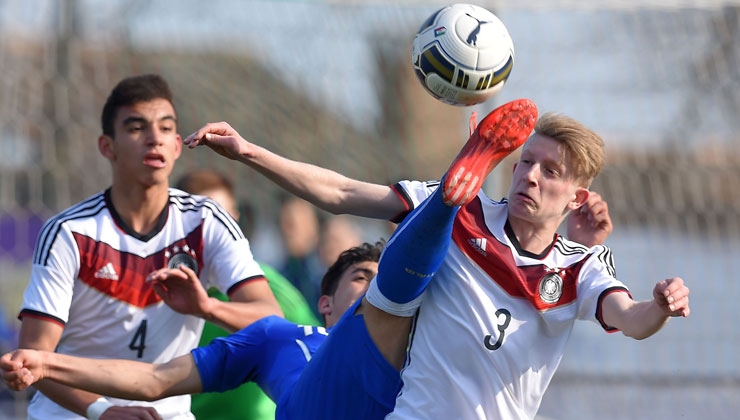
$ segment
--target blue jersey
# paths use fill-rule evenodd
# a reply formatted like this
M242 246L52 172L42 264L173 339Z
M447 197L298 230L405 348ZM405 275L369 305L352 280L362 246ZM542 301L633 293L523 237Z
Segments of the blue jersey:
M327 332L323 327L309 326L301 326L276 316L268 316L233 334L213 340L208 346L196 348L191 352L200 375L204 392L221 392L235 388L248 381L255 382L272 400L277 402L285 395L291 392L295 383L303 371L308 361L327 337Z
M276 419L325 420L381 420L393 410L396 398L401 386L401 380L399 372L385 360L373 342L365 326L364 318L360 315L354 315L361 298L347 310L340 321L331 329L331 333L321 347L306 366L293 391L277 404Z
M354 315L359 299L331 330L331 334L321 327L301 326L275 316L266 317L229 336L217 338L208 345L191 351L200 374L204 392L220 392L234 388L248 381L256 382L277 405L276 420L347 420L381 420L392 411L401 384L400 373L386 361L373 343L365 326L363 317Z

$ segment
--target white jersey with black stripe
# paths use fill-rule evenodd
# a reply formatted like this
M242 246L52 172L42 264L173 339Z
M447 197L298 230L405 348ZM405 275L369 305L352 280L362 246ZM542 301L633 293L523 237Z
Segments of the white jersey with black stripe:
M611 292L628 292L624 284L616 279L610 250L603 246L585 247L556 235L550 249L541 255L533 255L521 249L512 235L507 234L507 201L493 202L482 193L459 211L454 224L452 243L444 262L424 294L410 348L407 364L402 373L403 387L393 412L386 419L531 419L535 417L543 395L561 359L575 320L580 319L600 322L600 301ZM435 183L401 182L394 187L413 200L408 207L414 207L437 187ZM614 330L601 323L608 332Z
M47 221L41 231L36 246L29 284L25 291L20 317L37 317L58 323L64 327L56 352L92 358L119 358L155 363L163 362L187 353L197 346L204 322L202 319L177 313L164 304L146 281L147 275L157 269L184 263L195 269L206 289L213 285L225 293L246 281L263 278L263 272L252 257L249 244L236 222L216 203L204 197L192 195L170 188L169 203L152 233L143 237L127 228L111 205L109 191L99 193L70 208ZM29 419L82 419L56 404L38 392L29 407ZM153 405L165 419L191 418L189 396L178 396L151 403L136 402L135 405ZM131 402L112 400L115 404L126 405Z

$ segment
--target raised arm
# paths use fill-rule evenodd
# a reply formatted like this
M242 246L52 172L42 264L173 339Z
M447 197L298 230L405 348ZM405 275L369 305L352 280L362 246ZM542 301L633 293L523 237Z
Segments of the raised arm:
M334 214L348 214L379 219L389 219L406 210L403 202L389 186L370 183L349 178L336 172L313 165L288 159L247 141L226 122L208 123L194 133L184 139L184 144L191 148L203 145L230 159L239 161L251 167L287 191L310 202L320 208Z
M596 245L603 244L613 230L613 225L608 210L607 202L602 198L600 194L590 191L587 201L581 207L569 213L567 221L567 237L568 239L590 247Z
M13 390L21 390L41 380L48 380L69 386L100 394L123 399L152 401L171 396L201 392L202 388L200 376L191 355L184 355L163 364L153 364L124 360L113 360L81 358L52 352L22 349L3 355L0 359L3 379Z
M605 298L602 304L603 321L609 326L619 329L627 336L637 339L643 339L649 337L659 331L671 317L686 317L690 315L689 300L689 290L681 278L675 277L657 283L653 290L653 299L645 301L634 301L625 293L612 293Z

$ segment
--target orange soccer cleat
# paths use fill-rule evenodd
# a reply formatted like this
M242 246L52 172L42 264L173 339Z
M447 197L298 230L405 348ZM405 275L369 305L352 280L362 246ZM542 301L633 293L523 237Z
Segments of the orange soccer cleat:
M495 166L524 143L534 128L538 115L537 106L529 99L519 99L507 103L495 109L487 115L473 131L475 114L471 117L471 134L468 141L449 167L442 184L442 197L445 204L451 206L462 206L472 200L478 193L485 179Z

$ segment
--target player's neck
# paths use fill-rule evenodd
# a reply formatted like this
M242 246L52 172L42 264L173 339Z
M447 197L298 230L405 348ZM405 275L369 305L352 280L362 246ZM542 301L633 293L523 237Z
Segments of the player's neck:
M552 244L557 230L557 226L541 225L535 224L530 222L509 217L508 222L510 229L507 233L510 235L514 235L521 249L535 255L539 255L546 251Z
M158 222L162 212L169 200L168 184L162 184L143 188L138 185L133 185L125 186L115 185L111 187L111 201L117 213L126 224L137 233L145 234L154 229Z

